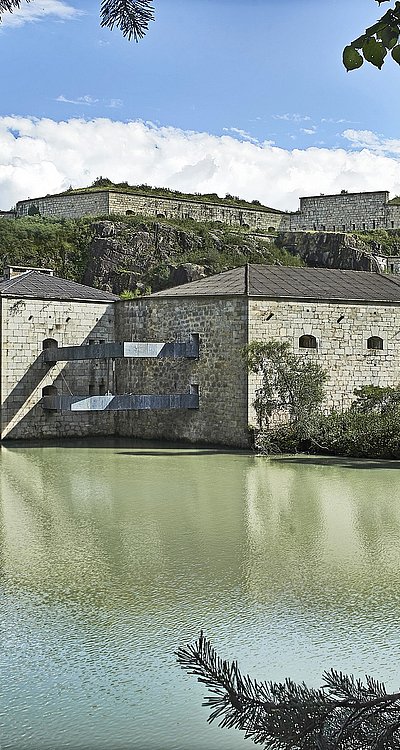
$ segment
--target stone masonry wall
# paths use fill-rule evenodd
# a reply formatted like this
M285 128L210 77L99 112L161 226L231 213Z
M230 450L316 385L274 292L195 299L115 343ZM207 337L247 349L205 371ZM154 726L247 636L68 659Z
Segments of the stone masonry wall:
M149 298L116 303L116 336L117 340L158 341L186 340L192 332L200 335L200 355L198 360L120 360L117 364L117 385L119 393L163 394L188 392L191 384L199 386L200 406L199 410L121 412L118 416L118 434L135 437L244 446L248 445L247 424L247 376L241 352L246 343L247 331L246 299L240 298Z
M335 195L325 195L300 198L300 211L294 214L286 216L281 228L296 230L335 231L344 232L370 230L389 227L396 228L400 226L400 211L392 210L397 208L388 206L389 193L385 191L377 191L375 192L353 193L343 193Z
M108 192L94 192L59 196L48 196L35 199L31 199L19 201L16 208L17 216L28 216L31 208L37 209L40 215L56 219L61 218L79 218L85 216L104 216L109 214L109 207Z
M209 203L193 200L130 194L106 191L82 193L69 195L49 196L17 202L17 216L28 216L29 209L35 207L41 215L56 218L77 218L88 215L92 216L142 214L146 216L165 218L191 219L202 222L220 222L227 225L248 227L254 230L261 229L267 231L271 229L279 228L283 214L278 212L238 207L226 204Z
M44 386L55 385L59 394L89 395L89 384L99 394L101 387L112 389L110 366L105 361L89 362L60 362L52 366L42 362L43 339L56 339L60 346L75 345L103 340L111 342L114 338L114 304L2 298L1 384L2 410L1 438L51 438L114 434L114 417L112 413L58 412L44 411L40 403Z
M364 385L393 386L400 382L400 305L368 304L357 304L330 302L272 301L251 299L249 303L249 340L272 340L287 341L295 353L303 357L309 357L320 364L328 373L326 389L327 395L325 409L348 407L354 398L353 390ZM252 405L259 382L256 376L251 375L249 379L249 422L256 423ZM318 349L299 349L299 337L304 334L316 336ZM367 339L372 336L382 337L384 344L383 350L367 350Z

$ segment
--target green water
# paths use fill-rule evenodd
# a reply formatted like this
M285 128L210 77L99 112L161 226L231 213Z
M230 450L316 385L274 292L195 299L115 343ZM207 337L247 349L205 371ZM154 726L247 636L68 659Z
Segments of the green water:
M207 710L201 707L202 687L176 667L173 651L196 637L202 627L224 657L237 657L243 669L260 678L281 679L288 676L318 685L323 669L333 666L362 675L368 671L387 681L389 687L400 687L400 464L304 458L266 459L244 454L146 444L136 447L117 444L101 447L81 447L72 443L62 447L13 447L1 449L0 556L0 750L123 750L236 750L254 746L237 733L206 724Z

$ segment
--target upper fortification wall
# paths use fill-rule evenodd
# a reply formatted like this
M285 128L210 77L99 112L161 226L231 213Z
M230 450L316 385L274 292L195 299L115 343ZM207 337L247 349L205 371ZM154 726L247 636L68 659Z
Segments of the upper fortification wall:
M129 215L141 215L163 219L190 219L200 222L218 222L230 226L240 226L255 231L267 231L275 229L282 231L350 232L400 228L400 205L389 203L389 191L381 191L302 197L300 201L300 210L294 213L286 213L262 207L255 207L218 202L207 202L189 198L119 192L105 189L101 190L48 196L17 202L16 215L21 216L38 214L54 218L79 218L84 216Z
M285 228L294 230L346 232L359 231L368 231L383 228L400 228L400 206L389 204L389 193L385 191L373 191L375 192L351 193L343 193L332 195L323 195L300 198L300 211L287 217Z
M35 199L24 200L17 203L17 216L24 216L38 214L54 218L79 218L84 216L125 215L141 215L162 218L191 219L202 222L220 222L227 225L247 227L254 230L259 229L265 231L279 228L284 214L278 211L237 206L222 203L209 203L188 199L134 194L112 191L87 192L48 196Z
M38 214L52 218L80 218L84 216L101 216L109 214L109 207L108 192L93 192L89 193L82 193L59 195L51 195L34 199L29 199L17 202L16 209L17 216L25 216Z

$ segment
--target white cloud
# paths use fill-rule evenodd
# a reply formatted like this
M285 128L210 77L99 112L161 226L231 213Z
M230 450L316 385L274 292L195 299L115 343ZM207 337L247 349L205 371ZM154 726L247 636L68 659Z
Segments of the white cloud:
M90 95L86 95L74 98L69 98L62 94L55 98L55 101L64 104L91 106L98 104L107 108L116 109L120 109L123 105L123 101L117 98L113 98L109 100L101 100Z
M85 95L81 97L77 97L76 99L72 99L68 98L63 95L59 95L56 99L58 102L71 104L78 105L82 104L87 106L91 106L99 102L99 100L89 95Z
M273 115L273 118L278 120L289 121L297 123L301 122L310 121L311 117L307 115L303 115L296 113L285 113L285 114L278 115L280 114Z
M344 138L350 142L353 148L365 148L377 153L387 155L400 155L400 139L388 139L372 132L373 131L347 129L342 134Z
M314 126L310 128L302 128L300 129L303 134L308 135L315 135L316 131L316 127Z
M251 136L251 134L246 131L245 130L234 127L231 127L227 128L223 128L223 131L229 133L234 134L232 135L237 136L242 140L243 140L255 143L259 143L258 139L255 138Z
M86 186L101 174L117 182L126 180L133 184L145 183L193 192L216 192L223 197L227 192L250 200L257 199L272 207L295 210L298 206L298 196L340 192L342 188L350 191L387 189L393 193L400 193L400 152L394 151L395 142L388 141L393 153L387 154L375 151L376 142L381 143L378 136L358 136L358 143L368 142L372 147L330 149L321 147L287 150L267 142L258 144L224 135L218 137L207 133L187 132L171 127L162 127L139 121L123 122L106 119L57 121L11 116L0 118L0 208L8 208L18 200L55 192L74 186ZM353 145L356 139L356 131L351 131Z
M6 12L2 13L2 23L0 28L21 26L26 23L44 20L50 17L62 21L72 20L83 14L82 11L76 9L64 0L32 0L29 4L22 3L21 7L12 13Z

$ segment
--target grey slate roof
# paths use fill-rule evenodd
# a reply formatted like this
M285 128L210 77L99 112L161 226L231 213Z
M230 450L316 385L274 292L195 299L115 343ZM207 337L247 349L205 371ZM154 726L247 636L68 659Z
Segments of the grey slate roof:
M248 266L234 269L203 279L155 293L150 297L225 296L236 295L284 299L300 299L354 301L400 302L400 281L394 277L370 272L332 269L291 267L250 264Z
M119 299L117 296L109 293L68 280L46 274L39 271L30 270L13 278L0 281L0 297L6 297L48 299L90 302L113 302Z

